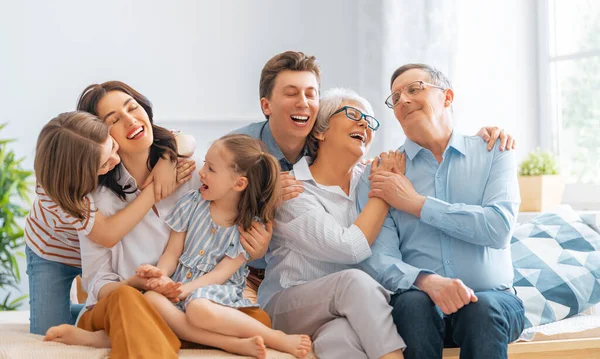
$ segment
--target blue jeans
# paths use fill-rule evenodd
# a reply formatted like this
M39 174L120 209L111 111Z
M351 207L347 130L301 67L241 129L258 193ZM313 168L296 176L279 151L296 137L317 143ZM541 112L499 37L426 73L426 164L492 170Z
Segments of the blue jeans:
M447 316L435 305L426 293L416 290L412 290L393 295L390 303L393 308L392 315L398 331L407 346L404 355L406 359L441 359L443 347L460 347L460 359L488 358L493 359L507 358L507 347L509 343L517 339L524 328L524 305L518 297L510 292L502 291L491 291L477 292L478 301L467 305L455 313Z
M72 304L70 300L70 290L73 280L77 275L81 275L81 268L67 265L57 262L44 259L35 254L30 248L26 246L27 272L29 279L30 329L30 333L44 335L50 327L62 324L74 324L81 309L83 308L83 304Z

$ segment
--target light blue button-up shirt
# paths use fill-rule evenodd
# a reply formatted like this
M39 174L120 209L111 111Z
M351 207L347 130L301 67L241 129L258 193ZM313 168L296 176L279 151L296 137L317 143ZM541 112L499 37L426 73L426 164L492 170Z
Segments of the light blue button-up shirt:
M372 276L386 288L395 292L410 289L420 273L433 273L450 278L458 278L475 291L496 289L501 290L512 287L513 269L509 244L515 224L520 200L514 151L499 151L497 142L492 151L487 151L487 143L479 136L467 137L454 132L439 164L432 153L409 139L399 149L407 155L406 174L416 191L427 198L421 212L421 218L391 208L381 231L372 247L373 255L361 263L360 267ZM357 190L359 211L367 204L370 185L368 178L369 170L365 170Z
M279 161L282 171L292 171L294 164L301 160L303 157L308 155L308 149L306 145L300 155L296 160L296 162L292 163L287 160L273 136L268 121L263 121L261 122L253 123L233 131L232 133L245 134L262 141L266 146L270 154L271 154ZM249 266L259 269L266 269L266 262L264 258L257 259L248 263Z

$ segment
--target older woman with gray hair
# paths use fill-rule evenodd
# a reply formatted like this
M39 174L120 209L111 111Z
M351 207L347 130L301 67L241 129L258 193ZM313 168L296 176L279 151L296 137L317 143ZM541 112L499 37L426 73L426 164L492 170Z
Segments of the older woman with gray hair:
M353 267L371 255L370 247L380 231L389 208L388 204L377 198L371 199L361 213L357 212L355 189L365 167L358 162L367 151L379 126L369 102L352 91L343 89L333 89L321 96L319 113L309 139L313 162L307 156L294 165L293 170L296 179L303 182L304 190L298 197L285 202L279 208L267 260L266 276L259 289L259 303L271 317L274 328L289 333L309 334L312 338L316 355L323 358L403 358L402 350L405 346L392 321L389 293L371 277ZM404 172L404 157L398 152L382 153L372 167L374 172L381 170Z

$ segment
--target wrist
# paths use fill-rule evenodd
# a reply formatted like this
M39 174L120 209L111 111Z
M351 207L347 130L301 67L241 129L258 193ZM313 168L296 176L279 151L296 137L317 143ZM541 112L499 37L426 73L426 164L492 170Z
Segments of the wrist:
M426 293L428 292L429 284L434 278L435 275L430 273L420 273L414 283L414 285L422 291Z
M409 212L415 216L415 217L420 218L422 209L426 201L426 197L419 194L416 194L414 198L411 201L411 212Z

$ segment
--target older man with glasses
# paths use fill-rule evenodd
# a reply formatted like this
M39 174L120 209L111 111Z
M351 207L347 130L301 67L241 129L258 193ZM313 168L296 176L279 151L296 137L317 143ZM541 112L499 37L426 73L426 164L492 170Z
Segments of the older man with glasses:
M383 198L392 208L381 231L371 248L373 255L360 264L362 268L393 293L390 303L394 307L392 315L398 331L406 343L405 358L441 358L444 345L461 347L461 358L507 358L507 345L518 338L524 326L524 307L513 288L513 270L509 245L520 202L514 153L496 150L487 150L487 143L478 136L468 137L456 132L453 128L451 107L454 95L450 83L442 73L425 64L408 64L397 69L391 77L391 94L385 101L392 108L408 139L400 149L406 156L406 174L383 172L363 177L358 187L358 207L363 208L371 197Z

